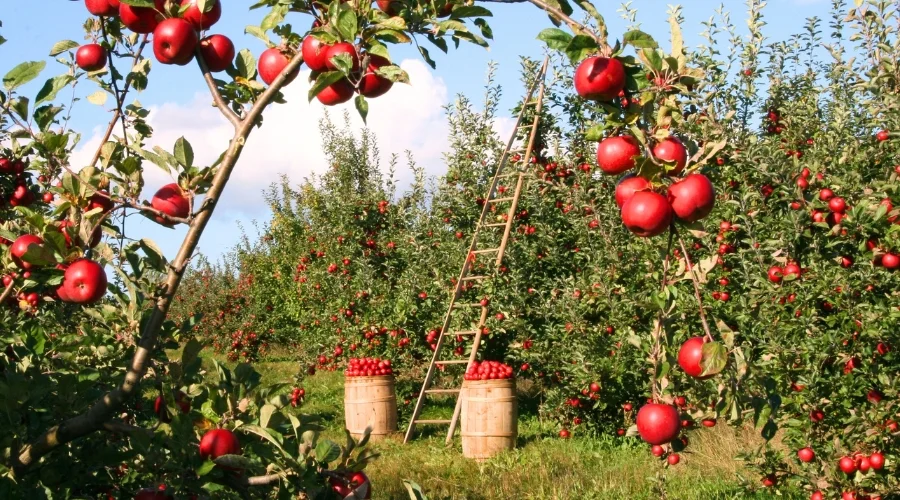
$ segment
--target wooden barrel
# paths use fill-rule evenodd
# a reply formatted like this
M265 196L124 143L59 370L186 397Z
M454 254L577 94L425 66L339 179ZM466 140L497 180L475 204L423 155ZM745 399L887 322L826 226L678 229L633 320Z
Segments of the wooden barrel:
M464 381L461 393L461 430L463 453L465 457L480 460L485 460L502 451L515 448L517 436L517 404L515 379L502 380Z
M370 441L378 441L397 431L398 427L397 405L394 379L392 375L385 376L367 376L345 377L345 419L346 427L355 438L361 438L366 428L372 426Z

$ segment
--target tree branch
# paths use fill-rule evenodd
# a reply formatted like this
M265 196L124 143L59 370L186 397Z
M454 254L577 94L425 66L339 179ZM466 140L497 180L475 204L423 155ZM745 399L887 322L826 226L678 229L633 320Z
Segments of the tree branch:
M144 434L148 436L152 436L153 432L149 429L130 425L120 421L108 421L103 424L103 429L109 432L119 434Z
M162 293L156 300L123 381L120 386L105 395L83 414L71 418L51 428L20 450L16 467L17 472L24 472L43 456L62 445L99 430L110 419L126 400L134 395L151 359L151 355L156 346L158 334L185 271L187 263L191 257L240 156L246 141L263 110L270 104L286 82L286 76L299 67L303 58L299 53L260 97L237 129L214 177L206 198L209 208L200 212L191 222L190 227L172 265L169 269Z
M219 90L203 57L199 44L198 45L195 51L195 58L200 68L211 95L216 106L220 111L232 124L236 129L241 124L241 119L227 104L224 100Z
M686 263L693 285L696 298L698 302L700 318L707 340L711 342L714 340L707 322L704 310L697 275L696 277L694 269L682 238L679 234L678 239L680 247L685 259Z

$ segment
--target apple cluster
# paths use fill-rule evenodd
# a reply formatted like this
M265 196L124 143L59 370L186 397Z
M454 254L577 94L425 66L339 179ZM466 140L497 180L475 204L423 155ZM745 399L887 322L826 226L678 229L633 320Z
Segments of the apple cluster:
M711 212L715 201L715 191L709 179L703 174L692 173L670 184L663 194L654 189L652 179L637 175L625 175L617 185L615 195L624 225L633 233L642 237L656 236L668 229L674 219L689 223L703 219ZM618 59L594 56L581 61L574 75L575 91L584 99L599 101L610 101L616 98L625 98L624 92L626 76L624 67ZM620 175L638 167L638 160L642 155L640 143L631 134L606 137L598 145L596 157L599 169L609 175ZM678 137L671 135L656 142L650 149L653 159L675 167L665 170L665 176L676 177L684 171L688 158L687 149Z
M241 358L246 361L251 360L257 354L260 341L259 337L256 333L251 331L238 330L231 334L232 340L227 356L230 361L236 361Z
M31 177L26 173L28 166L26 160L4 157L0 157L0 208L7 203L12 207L22 206L27 207L33 204L37 199L37 186L31 181ZM53 194L48 192L41 197L46 204L53 201Z
M350 358L348 367L345 371L345 376L349 377L376 376L393 376L393 371L390 360L373 357L366 357L364 358Z
M226 35L214 34L201 38L199 34L213 26L221 17L222 10L220 0L209 1L205 11L201 12L195 0L181 0L179 8L167 13L165 0L155 0L155 8L130 6L117 0L84 0L88 11L97 16L118 17L124 26L135 33L153 35L153 48L156 59L163 64L186 65L192 61L198 47L207 68L212 72L222 72L230 67L236 54L234 44ZM383 57L361 51L351 42L325 43L311 34L304 38L300 48L304 62L312 71L313 81L321 72L338 70L333 58L342 55L350 57L353 80L342 78L323 89L316 97L322 103L329 106L347 102L357 93L368 98L379 97L389 91L393 84L391 80L378 73L379 69L391 65L390 61ZM270 86L282 73L296 53L296 49L283 45L266 49L258 58L258 73L263 82ZM80 46L76 52L76 65L88 72L99 71L107 66L108 50L97 42ZM299 67L285 77L289 84L299 73ZM365 70L360 69L365 61Z
M296 387L292 390L290 398L292 407L296 407L302 402L305 397L305 389Z
M513 371L512 367L501 362L487 360L480 362L476 361L471 364L464 375L464 379L472 381L479 380L496 380L509 379L513 378Z

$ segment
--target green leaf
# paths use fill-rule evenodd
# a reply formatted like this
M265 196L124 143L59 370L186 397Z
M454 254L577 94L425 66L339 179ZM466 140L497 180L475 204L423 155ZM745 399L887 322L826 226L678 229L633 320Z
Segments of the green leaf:
M538 34L537 39L546 43L550 49L562 51L565 50L572 40L572 35L562 29L554 28L546 28Z
M181 362L182 366L188 366L196 360L204 345L192 337L185 345L182 351Z
M132 6L138 7L155 8L154 0L121 0L121 4L122 3Z
M20 97L11 102L11 107L22 120L28 121L28 117L30 100L26 97Z
M584 135L584 140L591 142L598 142L604 138L604 132L608 129L608 125L604 122L593 126L586 131Z
M264 31L268 31L274 28L283 22L288 11L288 5L275 5L269 12L260 24L260 28Z
M336 26L336 28L344 40L354 40L358 32L358 20L355 11L350 8L342 8L338 15Z
M87 101L94 105L102 106L106 103L108 96L107 92L99 90L87 96Z
M35 107L46 101L52 101L57 96L58 92L74 80L73 76L67 74L65 75L60 75L47 80L36 96Z
M577 63L594 53L597 52L598 48L597 42L591 37L583 35L575 35L564 50L567 55L573 63Z
M727 364L727 352L724 346L718 342L706 342L702 348L702 356L700 365L703 370L702 376L710 376L718 374L724 369Z
M396 83L409 83L409 76L407 72L398 66L394 65L387 65L376 69L375 73L380 76L382 76Z
M623 36L623 43L626 45L630 45L636 48L650 48L654 49L658 48L658 43L648 34L639 30L627 31Z
M148 264L154 268L161 271L165 269L166 259L163 253L159 248L151 239L144 238L139 241L139 245L147 257Z
M349 76L353 68L353 61L350 55L345 53L336 55L330 58L330 62L344 75L342 76Z
M259 39L264 42L268 46L273 46L267 34L264 30L259 27L255 26L245 26L245 33L253 36ZM243 48L241 52L247 51L248 50Z
M260 410L260 426L264 428L268 427L269 422L272 416L277 409L274 405L270 404L265 404Z
M174 156L177 162L185 168L189 168L193 166L194 154L192 147L188 141L182 136L176 142L174 148Z
M459 5L454 7L450 17L453 19L459 19L471 17L492 17L492 12L484 7L476 6Z
M42 132L46 132L50 126L54 123L56 117L63 109L62 107L49 105L38 107L33 113L35 121Z
M10 91L33 80L42 72L46 65L46 61L34 61L30 62L25 62L21 63L8 72L3 79L4 85L7 91Z
M257 74L257 61L251 52L247 49L242 49L238 54L236 61L236 67L239 75L248 80L253 80Z
M214 469L216 465L212 460L206 460L195 471L197 475L201 477L206 475Z
M308 96L309 102L324 89L345 77L340 71L327 71L319 74L309 91Z
M63 41L56 42L51 49L49 56L54 57L66 51L79 47L79 45L77 42L70 40L61 40Z
M368 112L368 103L363 95L358 95L354 101L356 108L360 115L365 124Z
M333 461L340 457L341 451L339 445L329 440L323 440L318 443L315 449L315 455L317 460L322 463L328 463Z

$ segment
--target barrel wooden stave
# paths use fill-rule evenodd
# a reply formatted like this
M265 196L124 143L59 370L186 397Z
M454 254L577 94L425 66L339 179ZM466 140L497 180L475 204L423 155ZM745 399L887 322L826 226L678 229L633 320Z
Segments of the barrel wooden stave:
M345 397L344 402L346 427L354 438L358 439L362 437L367 426L372 426L370 441L379 441L396 432L398 428L397 403L394 379L392 375L385 376L357 377L345 377Z
M463 453L465 457L480 460L485 460L503 451L515 448L517 436L517 399L514 379L501 380L465 381L461 394L461 430Z

